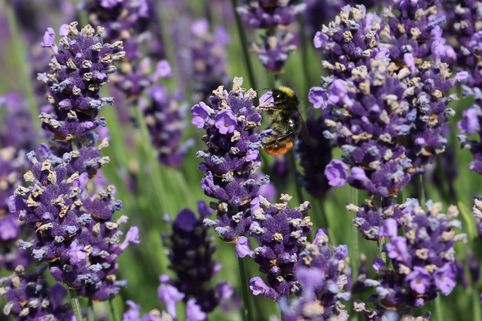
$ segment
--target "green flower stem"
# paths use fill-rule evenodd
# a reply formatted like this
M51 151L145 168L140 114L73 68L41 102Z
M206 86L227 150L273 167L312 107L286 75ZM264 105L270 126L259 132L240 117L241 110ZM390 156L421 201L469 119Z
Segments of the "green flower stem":
M119 321L116 310L114 304L114 299L111 298L109 301L109 305L112 321Z
M249 51L245 30L240 17L237 11L237 0L232 0L232 5L233 13L235 17L237 30L240 40L246 67L248 71L248 77L250 84L250 86L256 90L258 89L255 76L254 75L254 71L251 58Z
M250 297L248 289L248 283L246 271L247 271L246 266L244 260L238 257L238 262L240 277L240 285L242 294L243 302L241 310L242 320L245 321L253 321L254 319L251 306Z
M443 316L444 316L443 312L443 308L441 300L440 294L436 297L435 301L436 319L438 321L442 321L444 320Z
M88 304L88 321L94 321L95 319L95 312L93 304L93 300L91 299L89 299Z
M354 277L358 275L359 261L360 256L359 252L358 229L352 224L351 229L351 251L350 249L353 273ZM352 188L352 202L354 205L358 205L358 191L356 188Z
M299 15L299 34L301 41L301 60L302 68L304 76L303 78L304 92L302 96L303 101L305 110L308 109L308 93L310 86L311 82L309 69L308 64L308 44L306 34L306 30L305 23L303 15Z
M74 290L70 289L69 291L72 308L75 315L76 321L83 321L80 303L77 295Z
M473 320L476 321L482 321L482 313L481 309L482 305L480 301L480 294L477 290L477 283L473 281L472 298L473 316Z
M34 121L38 119L39 111L32 84L32 80L30 76L30 72L31 68L29 64L29 60L25 55L25 53L29 52L26 47L24 42L22 41L23 37L20 33L13 9L11 5L5 5L6 9L8 23L8 27L10 31L11 41L15 54L13 58L15 64L20 69L18 73L23 92L27 100L27 102L33 123L33 124L37 132L41 129L38 121Z

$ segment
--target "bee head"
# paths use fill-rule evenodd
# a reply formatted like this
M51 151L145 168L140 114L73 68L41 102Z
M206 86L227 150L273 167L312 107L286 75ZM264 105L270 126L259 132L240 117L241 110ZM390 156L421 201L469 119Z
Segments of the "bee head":
M293 108L291 107L297 108L298 102L299 102L295 92L290 88L285 86L281 86L272 90L272 95L274 102L275 105L283 105L288 108Z

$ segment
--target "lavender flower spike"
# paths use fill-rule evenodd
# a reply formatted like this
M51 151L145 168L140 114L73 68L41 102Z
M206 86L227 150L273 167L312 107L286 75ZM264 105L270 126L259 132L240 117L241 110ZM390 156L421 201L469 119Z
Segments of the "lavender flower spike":
M10 203L10 211L18 216L19 220L34 230L37 238L33 241L25 240L21 245L23 249L27 249L36 260L47 263L54 278L74 289L80 294L98 300L105 300L116 294L121 286L125 285L124 281L116 280L117 258L126 248L129 243L139 243L137 227L131 228L123 242L119 226L127 221L127 217L121 217L116 221L112 221L113 214L121 209L121 202L114 198L115 189L111 185L91 196L86 191L87 173L80 174L76 165L82 158L77 152L70 152L60 159L52 155L39 159L33 154L28 155L32 168L23 176L28 186L18 186Z
M217 217L215 221L208 221L223 240L233 241L248 230L251 222L250 213L250 203L259 193L260 186L266 183L266 178L259 178L255 172L260 166L259 150L261 146L259 130L261 116L257 111L253 101L257 94L253 89L247 90L241 87L242 83L242 78L235 78L232 91L228 91L221 87L214 91L209 101L209 105L203 102L196 104L192 109L192 123L199 128L203 128L206 132L203 139L207 146L206 150L198 152L197 156L203 159L199 167L206 175L202 180L202 187L205 194L218 200L216 207Z
M125 55L121 41L113 44L107 44L103 42L104 29L100 27L96 30L89 25L78 31L76 21L68 25L63 25L60 29L61 38L58 47L54 42L54 35L47 31L47 37L51 38L48 42L44 41L44 45L52 50L53 56L49 65L50 69L48 73L39 75L39 79L45 82L48 87L48 100L51 105L50 110L45 110L40 115L42 126L46 131L52 133L52 141L63 145L67 152L71 150L69 146L74 138L77 145L81 140L93 140L88 134L94 129L104 124L104 120L98 117L99 112L102 107L112 102L112 97L101 97L99 92L101 87L108 81L108 76L117 69L112 63L119 60Z
M211 211L205 202L201 201L198 204L199 219L190 209L185 209L179 212L172 226L172 232L167 241L169 248L170 269L174 271L176 275L175 280L171 280L169 283L177 288L184 295L183 299L187 304L192 298L204 313L208 313L215 309L223 301L229 299L233 291L227 283L223 282L218 283L215 287L210 287L211 281L219 270L221 266L214 261L213 256L215 249L212 239L208 234L207 227L203 225L203 220L211 215Z
M280 203L272 204L260 195L251 208L252 216L252 222L249 228L249 232L257 240L257 246L253 251L252 257L259 266L259 270L266 275L266 283L259 277L253 278L250 282L250 287L254 295L261 294L269 298L276 300L283 296L287 296L298 291L299 285L294 275L294 267L300 260L300 253L305 249L308 235L311 231L312 224L310 218L306 214L310 204L306 202L295 208L288 207L288 202L292 197L283 193Z
M57 281L62 282L79 294L97 300L106 300L116 294L126 283L116 278L118 256L126 249L129 243L139 243L137 227L131 227L123 241L119 226L127 221L126 216L113 221L113 214L120 210L122 203L114 198L115 190L114 186L98 187L94 192L88 183L109 159L100 155L100 150L108 145L108 139L99 142L99 133L94 130L105 122L98 117L99 109L112 100L99 96L100 86L108 82L108 75L114 71L113 62L123 57L122 43L105 44L102 39L102 28L94 29L88 25L79 31L76 22L60 27L61 38L57 46L49 30L43 42L53 50L49 73L43 77L49 87L49 99L51 110L41 114L44 129L51 134L51 149L42 145L38 154L32 151L28 155L31 169L24 174L25 186L19 186L9 201L10 212L16 215L21 222L34 231L35 239L21 241L21 248L27 251L38 261L48 264L50 272Z
M192 146L192 141L188 141L181 143L182 134L183 130L186 126L183 117L186 111L186 106L181 105L180 97L176 97L168 92L166 88L160 85L154 85L149 92L149 102L144 101L142 105L146 123L151 139L153 145L158 151L158 158L161 163L167 166L175 167L181 164L188 150Z
M296 277L301 287L300 295L295 298L288 306L287 302L288 298L285 298L280 304L283 314L282 321L317 320L335 320L344 321L348 320L349 315L342 301L349 300L350 294L348 291L351 285L351 273L348 261L348 249L344 244L331 249L328 243L328 236L320 229L317 233L313 242L307 245L306 249L300 254L301 258L300 262L296 268Z
M403 214L398 220L391 218L385 220L382 230L382 235L387 239L383 250L393 266L393 270L389 268L380 260L376 260L373 266L378 276L378 280L365 279L364 282L367 287L375 287L379 304L370 313L383 314L383 306L398 306L401 311L410 311L415 308L424 306L426 302L432 300L440 294L447 295L457 286L457 269L454 246L456 242L465 241L466 235L456 233L462 223L454 218L459 214L457 208L453 206L449 208L447 214L441 213L442 205L429 200L423 208L416 199L410 199L401 206Z
M67 295L67 292L59 283L49 287L47 282L42 275L45 269L41 267L40 269L30 274L26 274L23 266L19 265L11 276L0 279L0 295L3 295L9 302L2 308L5 315L14 317L19 321L29 321L27 320L38 321L45 320L58 321L71 320L73 316L71 306L63 302Z

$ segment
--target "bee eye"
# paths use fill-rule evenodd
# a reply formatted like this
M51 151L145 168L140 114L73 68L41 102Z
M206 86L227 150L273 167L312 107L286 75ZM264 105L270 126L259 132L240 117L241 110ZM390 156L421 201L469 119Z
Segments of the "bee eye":
M282 95L283 97L282 93L278 92L275 92L273 95L273 99L278 100L282 99Z

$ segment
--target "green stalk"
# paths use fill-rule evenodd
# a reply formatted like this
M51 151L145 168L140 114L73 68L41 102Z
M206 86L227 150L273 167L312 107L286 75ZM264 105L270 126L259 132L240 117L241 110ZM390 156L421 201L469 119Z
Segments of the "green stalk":
M420 174L419 179L419 190L420 202L423 204L427 203L426 202L426 193L425 189L424 180L423 174Z
M248 73L248 77L251 88L258 89L255 77L252 63L251 58L249 51L246 34L240 17L237 11L237 0L232 0L232 5L233 13L235 17L237 29L241 44L243 55Z
M482 304L480 302L480 298L479 294L477 290L476 283L474 284L473 282L474 286L472 290L472 298L473 316L473 320L476 321L482 321L482 313L481 308Z
M299 15L299 23L300 27L299 30L299 34L301 41L301 61L303 73L304 74L303 81L304 88L303 99L305 110L308 108L308 93L311 82L309 69L308 64L308 46L306 36L306 32L305 23L303 15Z
M248 283L246 271L246 268L244 260L238 257L238 262L241 284L240 284L243 300L243 302L241 310L242 320L245 321L252 321L254 320L251 306L250 298L248 290Z
M353 274L353 276L358 275L359 261L360 256L359 252L358 230L352 223L351 229L351 252L350 250L351 255ZM352 187L352 202L354 205L358 205L358 191L357 189Z
M27 49L24 42L22 41L23 37L20 33L13 9L11 5L5 5L7 14L8 24L11 36L11 41L15 54L13 58L15 64L20 69L18 74L20 78L19 80L21 84L23 93L26 97L29 110L36 131L40 131L40 126L38 121L34 121L38 119L39 112L35 95L32 85L32 80L30 76L30 66L26 57Z
M440 294L436 297L435 302L435 308L437 317L436 320L439 321L443 321L443 309Z
M95 319L95 313L92 299L89 299L88 304L88 313L87 318L88 316L88 321L94 321Z
M74 290L70 289L69 291L72 308L75 315L76 321L83 321L82 315L81 312L81 308L79 300L77 295Z
M113 321L119 321L114 305L114 301L111 297L111 299L109 299L109 306L111 314L111 317Z

